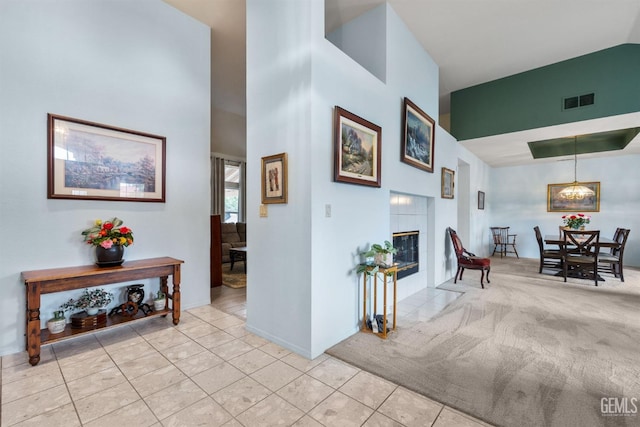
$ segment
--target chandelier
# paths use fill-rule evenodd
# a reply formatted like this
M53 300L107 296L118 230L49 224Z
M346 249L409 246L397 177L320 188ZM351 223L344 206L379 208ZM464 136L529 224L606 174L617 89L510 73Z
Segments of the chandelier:
M569 185L563 189L558 193L561 198L568 200L583 200L585 197L594 196L595 192L591 189L587 187L580 184L577 180L577 136L574 136L574 182Z

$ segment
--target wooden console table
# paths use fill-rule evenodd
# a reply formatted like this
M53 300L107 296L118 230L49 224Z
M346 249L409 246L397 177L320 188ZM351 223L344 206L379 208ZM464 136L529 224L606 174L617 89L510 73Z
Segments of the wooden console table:
M184 261L168 257L162 257L124 262L121 266L102 268L92 265L21 272L26 286L26 300L27 304L26 317L26 342L30 365L36 366L40 360L40 346L83 334L129 322L157 316L165 316L171 311L174 325L179 324L180 312L180 279L181 265ZM68 324L62 333L51 335L46 328L41 330L40 312L41 298L42 294L58 292L150 278L160 277L160 286L167 298L172 300L171 309L166 305L165 310L154 312L146 316L140 311L134 316L119 314L108 316L107 326L97 329L72 329ZM169 275L173 276L173 289L170 295L167 284Z

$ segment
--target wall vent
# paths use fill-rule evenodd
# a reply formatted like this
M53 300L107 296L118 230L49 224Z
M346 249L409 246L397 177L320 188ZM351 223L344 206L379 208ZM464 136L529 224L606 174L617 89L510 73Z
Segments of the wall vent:
M595 101L595 95L596 94L592 93L564 98L563 103L564 110L572 109L590 105L593 105Z

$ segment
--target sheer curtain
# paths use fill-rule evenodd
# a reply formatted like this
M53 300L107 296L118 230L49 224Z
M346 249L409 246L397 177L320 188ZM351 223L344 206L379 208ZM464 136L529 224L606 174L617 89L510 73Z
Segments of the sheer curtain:
M227 164L239 167L238 200L238 222L245 222L246 218L246 162L232 158L227 159L218 154L211 155L211 184L212 198L211 215L221 215L223 223L225 216L225 208L226 166Z
M240 187L239 191L238 222L246 222L246 162L240 162Z

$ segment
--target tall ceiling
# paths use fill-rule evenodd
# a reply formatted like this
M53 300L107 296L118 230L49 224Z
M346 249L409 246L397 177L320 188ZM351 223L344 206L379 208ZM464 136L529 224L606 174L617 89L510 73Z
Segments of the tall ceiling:
M636 0L387 0L390 5L438 65L440 70L440 115L449 112L449 94L454 91L625 43L640 43L640 1ZM212 65L212 93L214 107L239 114L245 114L245 63L246 0L163 0L208 25L212 28L212 50L215 60ZM385 0L325 0L325 29L330 31L373 8L383 4ZM522 163L528 153L525 140L518 154L500 164L486 160L501 155L502 148L493 149L484 144L482 150L474 149L473 144L464 144L490 164L497 166ZM617 123L598 127L593 132L616 129ZM544 140L547 136L527 135L528 140ZM640 144L634 141L628 149ZM550 137L568 136L561 133Z

